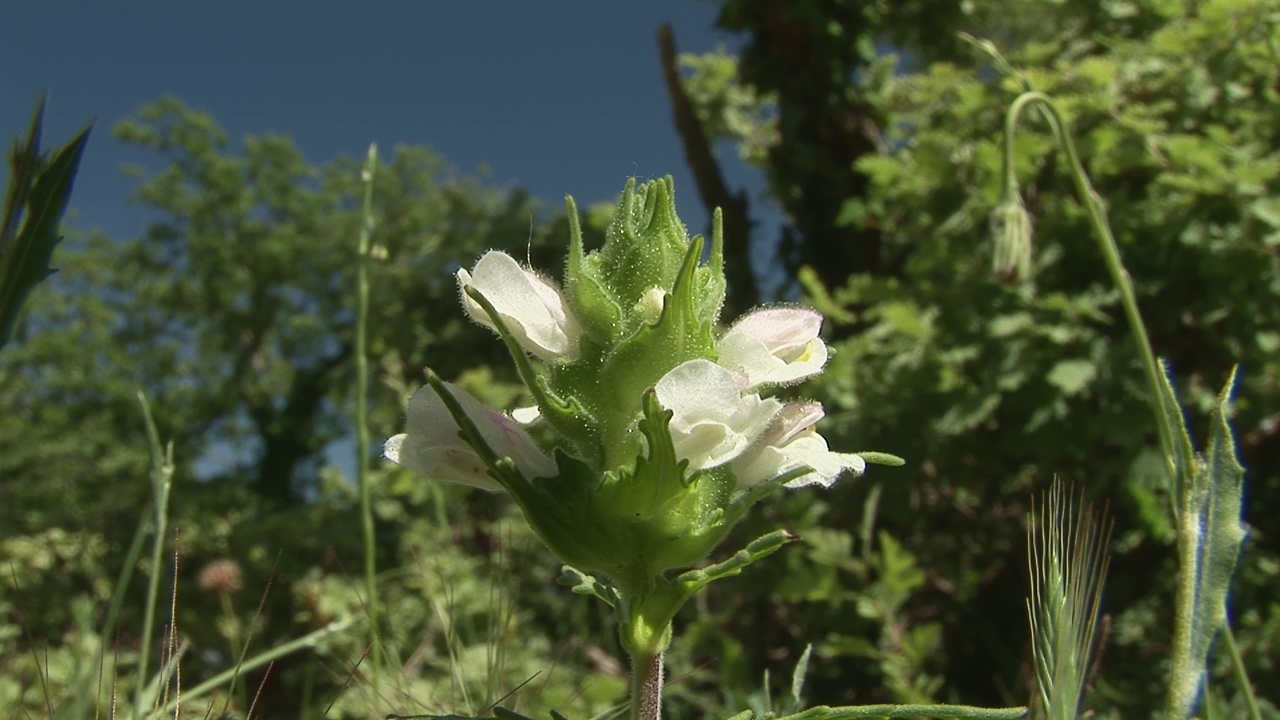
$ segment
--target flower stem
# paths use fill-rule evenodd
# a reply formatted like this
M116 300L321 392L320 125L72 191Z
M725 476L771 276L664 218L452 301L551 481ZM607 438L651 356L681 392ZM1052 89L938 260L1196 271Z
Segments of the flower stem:
M371 143L362 177L364 185L363 220L358 242L356 344L356 398L355 419L357 440L356 459L357 484L359 489L365 558L365 586L366 606L371 636L370 654L372 687L378 688L381 662L381 650L379 641L378 604L376 590L376 549L371 494L368 477L368 453L370 441L367 420L368 390L367 323L369 308L369 280L370 242L373 226L372 201L374 172L377 162L377 145Z
M636 653L632 657L633 665L631 691L631 720L659 720L661 713L661 701L663 685L663 654L660 652L651 654Z
M1261 720L1262 715L1251 684L1247 675L1243 659L1228 623L1222 638L1226 649L1231 660L1232 667L1247 707L1251 720Z
M1026 108L1034 104L1046 112L1062 150L1066 153L1070 166L1070 175L1090 218L1108 271L1121 294L1122 306L1139 351L1155 410L1160 446L1165 460L1167 475L1177 483L1174 461L1174 431L1163 408L1159 367L1137 305L1136 294L1129 276L1122 263L1118 247L1103 208L1101 200L1089 181L1065 123L1052 99L1046 94L1036 91L1022 93L1012 104L1006 114L1005 129L1005 183L1017 182L1013 176L1014 134L1019 117Z
M1176 434L1170 417L1181 409L1166 407L1161 385L1161 372L1139 311L1131 280L1121 261L1119 250L1100 199L1087 177L1066 124L1052 98L1040 91L1028 91L1020 95L1010 106L1005 119L1004 187L1006 194L1016 185L1014 166L1014 134L1019 117L1026 108L1035 105L1046 115L1060 147L1068 157L1072 180L1087 210L1108 271L1121 294L1123 308L1139 351L1152 400L1160 445L1167 475L1172 484L1173 514L1178 528L1185 526L1180 520L1182 501L1189 489L1196 462L1188 443L1175 441ZM1164 714L1171 718L1177 717L1177 679L1199 672L1191 666L1191 636L1196 584L1193 571L1196 566L1197 543L1180 531L1178 542L1179 564L1184 577L1179 583L1175 599L1175 621L1172 649L1171 684ZM1235 662L1235 670L1244 694L1251 698L1252 689L1241 662ZM1228 648L1234 652L1235 644L1230 623L1224 623L1223 631ZM1255 708L1251 708L1254 720L1260 718Z

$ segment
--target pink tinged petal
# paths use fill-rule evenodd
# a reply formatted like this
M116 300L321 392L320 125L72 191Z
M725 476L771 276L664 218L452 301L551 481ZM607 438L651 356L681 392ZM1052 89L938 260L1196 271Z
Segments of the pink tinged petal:
M464 309L472 319L483 326L496 330L496 324L483 307L465 292L466 287L473 287L489 301L524 350L544 360L551 361L573 358L577 354L581 328L567 307L564 297L552 282L520 266L514 259L502 252L491 251L480 258L472 272L459 268L457 276Z
M708 360L699 359L685 362L668 372L655 386L656 396L663 407L674 412L669 427L678 459L688 459L692 470L708 469L729 462L742 453L768 428L772 419L783 406L778 400L760 398L757 394L742 395L737 382L728 370Z
M818 335L822 320L821 314L808 308L780 307L763 309L747 314L734 324L717 345L721 364L745 376L744 392L763 385L782 385L791 384L820 373L828 357L827 347Z
M865 469L865 461L857 454L830 452L826 440L815 431L815 424L824 414L821 405L815 402L793 402L784 407L755 445L735 461L732 467L741 488L749 488L802 466L808 466L812 471L785 483L786 487L793 488L819 484L829 488L845 471L860 475Z
M405 433L390 438L384 448L384 456L423 475L493 491L503 490L501 485L488 474L488 469L478 454L462 439L459 428L434 388L427 386L419 390L410 401ZM500 457L509 457L526 478L555 476L558 472L554 461L539 449L533 441L512 418L488 408L473 396L453 384L445 383L469 419L475 424L486 444Z

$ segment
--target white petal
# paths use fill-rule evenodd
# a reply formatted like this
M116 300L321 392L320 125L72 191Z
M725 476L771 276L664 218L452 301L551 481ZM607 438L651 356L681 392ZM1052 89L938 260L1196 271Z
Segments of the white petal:
M384 456L423 475L494 491L501 490L501 485L488 474L488 470L481 458L463 439L458 426L434 388L427 386L420 389L410 401L405 433L391 437L384 447ZM471 422L475 424L486 444L500 457L509 457L526 477L549 477L557 474L556 465L510 417L489 409L473 396L455 385L444 383Z
M721 364L739 372L747 378L743 390L750 390L763 385L782 385L794 383L821 372L828 356L826 345L818 335L823 316L808 308L779 307L761 309L746 315L733 325L717 345Z
M577 354L581 328L569 310L558 288L550 281L520 266L514 259L502 252L491 251L480 258L472 272L459 268L457 277L464 307L469 316L480 324L496 330L496 324L480 304L466 294L465 288L474 287L490 302L523 349L545 360L572 359Z
M865 469L865 461L857 454L830 452L827 441L815 431L815 424L823 415L821 405L813 402L797 402L788 404L777 416L756 444L734 462L732 468L742 488L748 488L771 479L802 466L810 467L811 472L784 483L790 489L818 483L829 488L845 471L860 475Z
M655 386L658 399L663 407L674 412L669 427L678 458L689 460L691 470L705 469L729 462L746 450L769 426L770 421L782 406L778 400L764 399L755 394L742 395L732 373L709 360L698 359L685 362L668 372Z
M810 467L813 472L787 482L785 486L789 488L796 488L812 485L821 485L829 488L845 471L860 476L865 470L865 461L860 456L850 453L841 453L830 451L825 438L811 430L787 445L785 449L789 460L795 461L792 467L803 465Z
M541 420L540 407L534 406L517 408L511 411L511 417L519 424L526 427L534 424Z

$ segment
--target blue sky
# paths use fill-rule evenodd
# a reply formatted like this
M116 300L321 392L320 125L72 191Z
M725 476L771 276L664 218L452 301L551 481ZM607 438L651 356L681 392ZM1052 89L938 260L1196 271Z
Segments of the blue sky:
M487 165L496 184L524 187L554 205L571 193L583 204L613 198L628 176L675 175L682 216L693 232L704 232L706 221L675 132L658 65L656 27L671 21L681 51L703 52L734 40L713 30L717 4L703 0L662 0L628 3L598 2L516 3L309 0L305 3L229 1L206 3L137 0L127 3L49 0L7 4L0 30L0 128L6 140L24 128L38 94L52 91L45 132L48 142L65 140L89 118L98 118L73 199L73 226L103 229L117 237L136 235L146 226L146 211L125 202L134 187L120 172L121 164L148 160L109 137L114 122L165 93L175 94L192 106L209 112L236 138L271 131L291 135L313 163L345 153L359 156L373 140L386 150L397 144L430 144L463 173ZM762 184L758 174L737 164L729 152L730 182L756 195Z
M705 232L707 220L683 158L660 74L656 37L658 24L671 21L682 52L704 52L734 41L712 29L718 6L706 1L506 3L401 1L370 3L324 0L290 3L235 0L213 3L132 0L128 3L48 0L7 3L0 21L0 133L6 141L25 128L39 93L51 91L45 129L46 145L66 140L92 117L98 120L78 177L69 220L73 227L100 229L123 239L143 232L149 212L127 201L135 186L120 170L123 163L152 164L150 157L116 143L109 134L112 124L165 93L177 95L189 105L211 113L235 139L272 131L292 136L311 162L324 162L344 153L361 157L373 140L386 152L398 144L430 144L464 174L486 165L497 185L522 186L555 207L570 193L583 205L616 197L627 177L676 176L680 213L692 232ZM726 148L729 183L757 195L763 185L759 173L743 168ZM340 442L329 457L348 459L354 451ZM766 209L756 205L757 218L772 228Z

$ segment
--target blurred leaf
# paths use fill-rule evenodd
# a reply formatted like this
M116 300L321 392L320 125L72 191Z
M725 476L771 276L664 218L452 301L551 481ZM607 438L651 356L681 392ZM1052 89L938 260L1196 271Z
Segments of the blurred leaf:
M1097 371L1095 364L1086 360L1064 360L1056 363L1050 370L1047 377L1049 383L1060 389L1065 395L1071 396L1079 393L1095 378Z
M0 225L0 349L9 341L26 297L37 285L54 272L49 266L54 249L60 240L60 222L69 202L75 176L92 127L88 126L70 141L47 156L41 153L39 143L46 100L42 97L38 104L25 141L15 140L9 156L10 178Z

